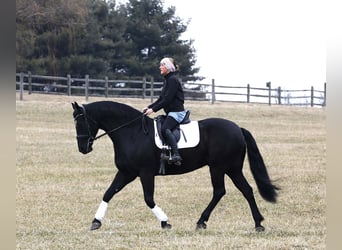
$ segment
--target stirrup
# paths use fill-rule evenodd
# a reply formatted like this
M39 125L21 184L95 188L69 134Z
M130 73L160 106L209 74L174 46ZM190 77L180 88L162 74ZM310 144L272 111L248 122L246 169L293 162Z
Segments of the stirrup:
M163 161L168 161L171 156L171 152L168 146L164 145L163 146L163 147L161 151L160 159Z
M170 155L170 157L168 161L169 164L174 164L178 166L182 165L181 164L182 159L180 155L178 154L173 154L175 155Z

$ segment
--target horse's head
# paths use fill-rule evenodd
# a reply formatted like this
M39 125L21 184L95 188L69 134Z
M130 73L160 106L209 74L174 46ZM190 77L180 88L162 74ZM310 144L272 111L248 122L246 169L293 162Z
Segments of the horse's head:
M77 136L77 138L78 148L81 153L86 154L92 151L92 145L95 139L95 137L98 131L98 127L95 121L88 116L87 114L84 106L79 106L77 102L72 103L73 110L74 108L73 114L75 125Z

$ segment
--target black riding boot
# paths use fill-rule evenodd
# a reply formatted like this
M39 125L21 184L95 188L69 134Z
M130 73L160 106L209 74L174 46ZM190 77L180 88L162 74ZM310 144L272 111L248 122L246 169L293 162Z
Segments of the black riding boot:
M169 145L171 148L171 157L169 160L169 162L179 166L180 165L181 165L182 158L181 157L178 150L177 142L175 137L169 129L166 129L164 135L167 145Z

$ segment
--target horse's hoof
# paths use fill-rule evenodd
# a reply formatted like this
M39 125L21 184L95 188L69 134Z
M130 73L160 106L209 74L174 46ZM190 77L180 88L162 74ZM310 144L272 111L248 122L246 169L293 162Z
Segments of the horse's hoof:
M205 229L207 228L207 226L204 222L202 223L197 223L196 228L196 230Z
M172 225L167 223L167 221L162 221L161 224L162 229L171 229L172 227Z
M264 232L265 230L266 229L262 226L258 226L255 228L256 232Z
M100 228L102 224L101 221L100 221L95 218L92 222L92 224L90 228L90 230L95 230Z

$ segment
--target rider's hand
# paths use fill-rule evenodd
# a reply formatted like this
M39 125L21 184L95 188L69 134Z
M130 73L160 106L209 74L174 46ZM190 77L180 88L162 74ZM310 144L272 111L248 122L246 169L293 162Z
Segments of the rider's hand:
M145 115L149 115L153 113L153 109L149 108L145 108L144 111L143 111Z

